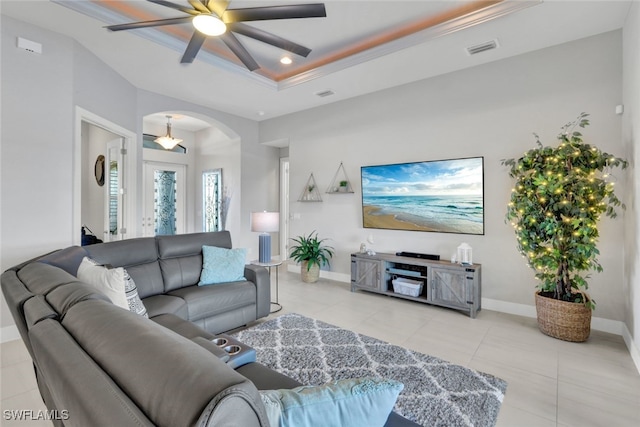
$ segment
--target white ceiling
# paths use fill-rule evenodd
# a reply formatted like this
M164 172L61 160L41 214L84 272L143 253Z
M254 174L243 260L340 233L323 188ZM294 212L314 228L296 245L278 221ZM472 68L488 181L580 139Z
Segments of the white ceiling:
M631 1L613 1L533 0L522 10L447 34L432 28L382 49L369 56L361 54L356 60L339 62L324 68L306 81L278 84L249 72L242 68L202 52L191 65L179 64L186 43L176 39L163 42L163 33L154 29L145 31L165 45L142 37L134 31L108 32L103 25L132 21L104 22L49 1L37 0L1 0L0 13L74 38L137 87L258 121L326 104L577 39L621 28L629 10ZM347 44L408 23L424 16L469 2L418 0L411 1L325 0L327 18L269 21L251 24L314 49L320 55L343 47ZM258 61L275 68L282 51L252 40L242 39L247 48ZM180 12L140 0L130 2L160 18L182 16ZM232 0L230 8L276 5L286 3L313 3L321 0L281 1L248 1ZM500 48L472 56L467 55L466 48L493 39L498 39ZM335 95L322 98L314 94L329 88ZM34 40L43 44L43 51L47 49L47 40ZM511 4L524 3L517 0L506 0ZM190 7L186 1L171 0ZM164 121L164 113L158 115L158 120ZM174 126L179 127L179 121L174 120Z

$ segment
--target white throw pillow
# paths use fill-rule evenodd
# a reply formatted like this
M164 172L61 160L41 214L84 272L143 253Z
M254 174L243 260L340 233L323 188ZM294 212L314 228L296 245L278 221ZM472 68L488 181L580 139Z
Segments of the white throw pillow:
M92 286L111 299L114 304L125 309L129 310L129 306L125 290L125 272L123 268L108 269L100 265L95 261L87 257L84 257L78 269L77 275L78 279Z

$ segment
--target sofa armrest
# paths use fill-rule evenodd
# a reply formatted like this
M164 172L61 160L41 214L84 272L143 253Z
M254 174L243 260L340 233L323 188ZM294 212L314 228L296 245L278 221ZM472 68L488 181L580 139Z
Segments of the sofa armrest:
M270 311L270 303L271 299L270 294L270 276L267 269L261 266L248 264L249 265L245 265L244 277L255 284L256 288L257 298L256 304L257 310L257 319L268 316Z
M196 337L191 339L192 341L211 352L214 355L226 363L230 358L229 354L223 349L218 346L211 341L202 337Z

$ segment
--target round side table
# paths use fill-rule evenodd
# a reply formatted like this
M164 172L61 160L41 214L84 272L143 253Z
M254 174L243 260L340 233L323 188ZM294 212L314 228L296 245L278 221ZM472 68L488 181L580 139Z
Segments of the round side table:
M279 260L273 260L273 259L268 262L260 262L256 260L251 261L251 264L261 266L267 268L269 272L269 276L271 277L271 271L275 266L275 276L276 280L275 282L276 286L275 301L271 301L270 304L277 307L269 313L276 313L282 310L282 306L279 302L279 290L278 288L279 284L278 271L278 267L284 262Z

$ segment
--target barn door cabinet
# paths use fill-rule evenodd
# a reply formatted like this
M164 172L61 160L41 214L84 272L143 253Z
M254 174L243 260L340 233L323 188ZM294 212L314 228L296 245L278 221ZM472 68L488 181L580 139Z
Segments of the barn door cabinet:
M364 253L353 253L351 257L351 291L364 290L419 302L451 308L467 312L471 318L475 318L477 313L481 308L481 264L462 265L448 262L400 256L383 253L372 255ZM415 285L413 289L418 289L417 284L421 284L419 293L411 295L394 291L393 280L404 279Z

